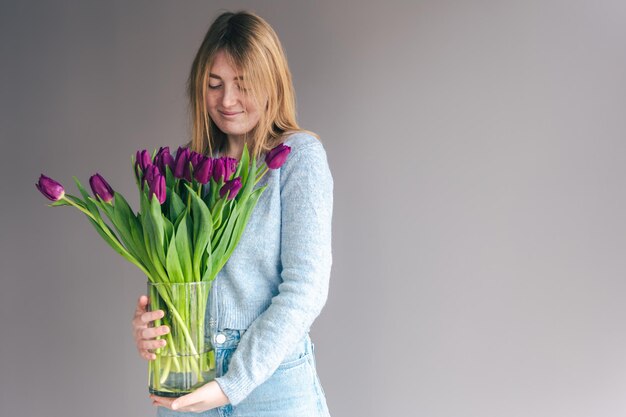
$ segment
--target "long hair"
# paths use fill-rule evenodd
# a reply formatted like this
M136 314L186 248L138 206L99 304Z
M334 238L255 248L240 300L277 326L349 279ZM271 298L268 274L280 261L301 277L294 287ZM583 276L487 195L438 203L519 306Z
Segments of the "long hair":
M296 122L295 94L291 75L283 48L275 32L267 22L251 11L222 12L210 26L194 59L187 83L187 90L191 130L191 140L186 146L197 152L211 155L215 149L222 150L228 138L210 118L206 104L209 72L217 52L223 51L230 65L241 72L257 105L262 109L259 123L244 137L251 155L256 158L282 142L286 133L304 131L318 137L315 133L301 129ZM267 97L267 106L264 102Z

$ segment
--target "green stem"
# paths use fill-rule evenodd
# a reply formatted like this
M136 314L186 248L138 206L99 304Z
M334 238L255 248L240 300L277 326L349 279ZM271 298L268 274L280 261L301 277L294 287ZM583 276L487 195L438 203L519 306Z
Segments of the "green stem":
M170 310L170 312L179 324L179 328L183 334L180 341L182 345L182 338L186 339L187 342L191 350L192 355L199 355L195 347L195 346L185 322L179 313L175 305L170 298L166 291L161 291L157 285L157 290ZM195 363L192 362L194 371L200 374L200 371Z
M266 164L264 168L264 169L255 179L255 184L254 182L255 186L260 180L269 170L269 169Z

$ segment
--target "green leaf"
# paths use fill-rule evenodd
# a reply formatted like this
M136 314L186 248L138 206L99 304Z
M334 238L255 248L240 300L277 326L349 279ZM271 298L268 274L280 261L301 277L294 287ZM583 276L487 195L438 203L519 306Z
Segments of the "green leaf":
M253 191L248 200L246 201L238 220L236 227L235 226L234 239L235 239L230 249L230 254L238 243L248 223L250 217L261 195L267 187L267 184Z
M144 245L151 267L150 269L155 271L155 277L161 282L169 282L169 278L167 273L165 270L165 263L162 264L157 256L153 247L154 239L149 238L151 227L149 224L150 220L148 216L143 216L139 213L138 220L142 226L141 228Z
M172 235L172 240L169 245L166 258L166 266L167 272L170 278L170 282L176 283L180 283L184 282L184 278L180 263L179 258L176 247L176 239L175 232L173 237Z
M127 255L119 246L119 242L117 242L108 235L106 233L99 224L92 219L88 217L88 219L93 226L100 235L115 251L126 259L132 262L132 261Z
M96 206L104 212L111 221L112 221L113 213L113 207L109 204L99 199L96 199L91 197L87 197L87 201L88 201Z
M252 192L255 182L257 174L256 159L252 157L251 161L251 165L249 171L249 175L246 182L242 182L242 188L234 200L241 201L246 200Z
M138 217L140 220L142 227L142 231L144 247L146 248L146 252L152 264L156 266L159 265L162 267L165 265L165 262L161 262L157 254L156 244L156 240L154 236L154 228L152 224L152 220L150 215L147 214L143 215L139 215Z
M182 212L187 208L179 195L172 190L170 197L170 220L173 221L179 218L181 212Z
M96 218L101 219L101 216L98 210L96 205L90 200L90 196L80 182L76 176L73 176L73 179L77 186L84 200L80 200L83 202L83 207L87 208ZM76 200L71 200L74 201Z
M243 149L241 158L236 172L235 177L241 176L242 184L245 184L247 180L249 172L249 159L250 159L248 147L247 148L247 143L244 143L244 147Z
M130 229L130 217L134 215L128 206L124 205L123 198L119 193L115 193L114 204L111 218L113 223L119 228L122 228L130 234L129 227Z
M227 200L224 198L220 198L217 202L211 211L212 215L212 230L219 230L224 218L225 218L224 213L224 206Z
M150 223L153 228L153 233L155 240L155 245L156 253L162 263L165 263L165 252L163 244L164 242L164 231L163 218L161 210L161 205L156 197L157 196L152 196L150 203L150 213L149 211Z
M49 207L64 206L70 206L72 205L65 200L58 200L50 204L48 204Z
M139 218L133 216L130 220L129 230L130 232L130 238L133 242L132 245L135 249L137 257L147 266L153 264L151 256L148 253L148 249L145 244L143 237L143 229L141 221Z
M178 255L179 262L183 277L185 281L192 281L191 247L190 245L187 228L187 216L185 211L184 216L176 231L175 236L176 251Z
M166 165L166 185L167 189L169 189L173 190L174 188L175 182L175 178L169 166L170 165Z
M78 188L81 194L86 201L89 196L89 195L76 176L74 176L72 177Z
M163 214L164 233L165 243L164 247L169 247L170 242L173 234L174 228L174 227L170 220L164 215Z
M213 265L213 257L210 252L210 246L211 245L207 246L207 251L203 255L203 261L206 266L204 270L205 271L202 276L201 281L213 281L215 278L219 270L216 270L215 265Z
M142 227L140 223L128 203L120 193L114 192L113 206L106 203L96 202L106 213L116 229L128 251L134 256L139 259L146 265L152 260L148 255L146 250L144 241L138 238Z
M193 240L194 244L193 257L193 262L194 276L199 277L202 266L202 256L210 242L213 230L213 223L211 213L203 200L194 193L191 193L191 198L193 222Z
M215 256L217 262L219 267L218 270L225 264L227 259L224 259L224 256L227 251L227 249L233 236L233 231L237 221L239 214L238 208L236 205L232 210L231 214L226 221L218 239L218 243L214 250L212 251L212 255Z
M251 215L262 193L266 188L268 186L264 186L254 191L244 206L237 213L237 217L231 226L230 219L221 242L214 252L217 259L217 265L218 271L223 267L230 257L235 248L239 242Z

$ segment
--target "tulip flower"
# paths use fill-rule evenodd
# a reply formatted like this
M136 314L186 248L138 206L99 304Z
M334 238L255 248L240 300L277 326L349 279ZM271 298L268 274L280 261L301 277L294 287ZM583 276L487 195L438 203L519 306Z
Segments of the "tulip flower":
M236 172L238 163L237 159L229 157L224 157L224 165L225 171L224 176L225 174L225 180L229 180L232 175Z
M151 156L147 150L143 150L141 151L137 151L136 156L136 160L135 165L139 165L143 173L148 166L153 164L152 163Z
M54 180L42 174L36 184L35 183L36 187L44 196L53 201L57 201L63 198L65 194L65 189L61 184Z
M158 172L153 179L151 183L149 183L149 198L151 198L153 194L156 196L160 204L164 203L166 199L166 186L165 177Z
M266 165L271 169L277 169L281 167L284 163L286 161L287 157L291 150L289 146L281 144L269 151L265 159Z
M145 172L144 176L143 176L141 185L143 191L143 187L144 181L148 183L149 187L153 182L157 175L162 175L159 169L156 165L152 165L148 167L148 168Z
M241 177L237 177L233 179L226 182L221 188L219 193L222 198L228 193L227 200L231 200L235 198L242 186Z
M189 169L190 152L188 148L183 148L179 147L176 154L175 162L174 177L181 179L187 179L187 181L191 181Z
M101 199L107 203L110 203L114 196L114 192L111 187L100 174L96 173L90 177L89 181L93 194Z
M215 182L219 182L222 177L223 179L225 172L225 162L223 158L218 158L213 161L212 174L212 178L213 178Z
M194 168L194 177L199 183L204 184L208 183L211 177L212 171L212 164L213 160L209 157L201 156L201 158L197 164Z
M203 155L200 154L194 151L191 151L190 153L190 157L189 159L191 163L194 170L196 169L196 167L200 161L203 156Z
M175 163L174 159L170 153L169 146L161 147L155 156L154 165L158 166L160 173L164 175L166 174L166 168L168 165L173 172L175 167Z

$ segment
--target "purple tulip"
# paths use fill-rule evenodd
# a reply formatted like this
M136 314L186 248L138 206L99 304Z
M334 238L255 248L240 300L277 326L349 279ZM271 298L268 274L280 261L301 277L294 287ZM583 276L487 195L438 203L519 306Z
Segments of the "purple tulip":
M220 197L224 197L228 192L230 192L228 196L227 200L231 200L235 198L242 186L241 177L237 177L233 179L226 182L221 188L219 193Z
M42 174L41 175L37 183L35 184L37 189L47 198L53 201L57 201L63 198L65 194L64 188L61 184L54 180Z
M166 174L166 167L169 166L172 171L174 171L175 163L174 159L170 153L169 146L161 147L155 156L154 165L158 166L160 173L164 175Z
M225 179L229 180L232 175L236 172L238 163L237 159L228 157L224 157Z
M213 160L212 173L213 181L218 182L224 177L225 171L225 162L223 158L218 158Z
M191 181L189 169L190 152L188 148L183 148L179 147L176 154L175 162L174 177L181 179L187 179L187 181Z
M212 164L213 160L209 157L201 156L201 158L194 169L194 177L199 183L204 184L208 183L211 177L212 171Z
M229 180L232 175L236 172L238 163L237 159L229 157L221 157L214 160L213 165L213 179L218 183L220 179L224 179L225 181Z
M269 151L265 159L266 165L271 169L277 169L281 167L284 163L286 161L287 157L291 150L291 147L281 144Z
M195 170L203 155L200 154L194 151L191 151L190 153L190 157L189 159L191 163L194 170Z
M110 203L114 196L114 192L111 187L100 174L96 173L90 177L89 181L93 194L101 199L107 203Z
M141 186L141 187L143 191L144 181L149 185L150 187L157 175L161 175L161 173L159 169L156 165L152 165L148 167L148 168L145 172L144 177L143 175Z
M136 167L138 165L141 169L143 173L147 167L152 164L151 156L147 150L138 151L136 153L136 159L135 163Z
M155 194L160 204L164 203L166 199L166 186L165 177L158 172L153 179L151 183L149 183L149 199Z

